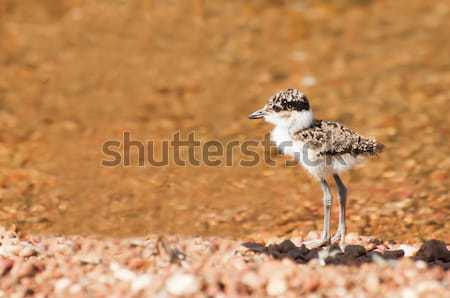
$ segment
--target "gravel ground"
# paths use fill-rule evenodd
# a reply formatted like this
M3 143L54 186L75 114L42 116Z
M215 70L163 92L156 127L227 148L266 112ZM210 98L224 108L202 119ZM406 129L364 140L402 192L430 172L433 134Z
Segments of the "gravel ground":
M267 253L255 253L256 244L246 243L254 250L243 247L239 241L214 238L192 238L151 236L143 238L109 239L75 236L68 237L19 235L14 232L1 229L0 262L0 297L174 297L178 296L197 297L264 297L269 296L292 297L378 297L382 296L408 298L419 297L449 297L450 272L442 266L429 266L426 261L435 263L436 251L422 251L422 261L418 257L405 257L397 260L374 257L372 262L342 266L328 265L330 255L326 249L304 264L297 264L287 257L277 260ZM418 255L420 245L388 244L372 238L350 234L347 241L352 244L345 249L344 254L349 254L348 247L360 247L371 252L378 251L382 257L389 251L403 250L406 256ZM300 247L302 239L281 242L282 239L268 239L266 243L283 243L267 245L272 248ZM444 244L443 258L448 258L448 251ZM312 239L316 233L310 233Z

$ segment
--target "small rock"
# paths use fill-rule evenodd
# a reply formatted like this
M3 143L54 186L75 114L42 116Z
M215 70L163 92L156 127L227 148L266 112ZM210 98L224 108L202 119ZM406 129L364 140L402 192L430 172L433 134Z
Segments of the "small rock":
M200 286L198 281L194 275L185 273L175 273L167 280L166 285L166 290L171 294L176 296L189 295L196 293L199 290Z
M265 250L265 246L262 244L251 242L246 242L241 245L252 251L258 253L263 253Z
M294 260L303 259L301 260L306 260L306 257L309 251L309 249L304 245L300 246L302 247L298 247L289 251L287 256Z
M243 284L255 289L260 287L263 283L264 282L262 278L257 274L254 272L247 272L242 276L241 280Z
M315 259L319 257L319 250L317 249L312 249L304 256L306 257L304 257L306 261L311 261L309 260Z
M74 258L79 262L79 263L83 265L90 264L96 265L101 263L101 258L98 256L90 254L85 254L87 255L80 255Z
M146 261L144 259L140 258L131 258L128 262L128 266L132 269L136 270L137 269L141 269L146 263Z
M4 256L7 257L12 256L16 256L18 255L20 251L20 247L18 245L10 244L4 244L0 246L0 256Z
M384 252L383 257L383 258L391 260L396 259L402 258L404 255L404 251L400 249L398 250L388 250Z
M113 273L114 277L119 280L126 281L130 281L136 278L136 277L135 273L125 268L114 262L112 264L111 262L110 268Z
M24 278L25 277L30 277L34 276L37 271L36 268L33 263L25 263L16 269L18 270L12 273L15 278L20 279Z
M14 265L14 261L13 261L9 259L1 259L0 262L0 277L5 275L11 270Z
M410 288L404 288L401 292L401 296L399 297L404 298L417 298L418 296L418 295L414 289Z
M310 292L314 292L318 289L320 285L320 281L316 278L314 277L310 277L304 282L303 287L303 291L307 293Z
M373 273L368 273L368 274L366 278L365 286L369 292L375 293L375 292L379 291L380 281L379 277L375 273L371 272Z
M152 276L151 276L147 274L142 274L144 275L140 275L133 280L131 284L131 290L135 293L140 291L148 287L152 282L153 281Z
M54 285L55 291L60 293L61 292L62 292L67 288L69 287L71 283L70 279L66 278L61 278L57 280Z
M32 247L30 246L26 246L19 252L19 256L22 257L29 257L37 255L37 251Z
M308 240L316 240L320 238L320 233L319 233L316 231L310 231L307 235L305 239Z
M289 251L297 248L295 244L290 240L284 240L283 242L279 244L279 249L281 253L288 253Z
M347 245L344 250L344 254L349 257L352 258L356 258L362 256L366 254L366 251L364 247L360 245Z
M270 245L266 247L267 251L267 253L276 259L279 259L283 257L283 253L281 251L280 245L276 244L268 244Z
M273 279L269 279L266 289L268 295L273 296L279 296L284 294L287 290L287 284L284 278L271 278Z
M431 240L424 242L416 254L416 258L419 259L429 262L440 260L446 262L450 262L450 253L447 249L446 245L443 241L435 240Z

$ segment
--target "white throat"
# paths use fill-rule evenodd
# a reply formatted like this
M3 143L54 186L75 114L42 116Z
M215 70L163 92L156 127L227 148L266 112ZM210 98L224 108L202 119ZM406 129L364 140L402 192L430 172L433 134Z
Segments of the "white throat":
M311 110L307 111L296 112L287 119L278 118L272 117L274 118L265 119L269 122L275 125L275 126L271 133L271 140L279 147L292 141L292 136L297 132L301 130L305 129L309 127L313 124L314 118L313 112ZM286 149L280 149L285 153L289 154L289 152L286 152Z
M289 133L293 134L294 133L307 128L311 126L313 124L314 118L313 112L310 110L306 111L296 112L292 116L289 124L287 128L288 128Z

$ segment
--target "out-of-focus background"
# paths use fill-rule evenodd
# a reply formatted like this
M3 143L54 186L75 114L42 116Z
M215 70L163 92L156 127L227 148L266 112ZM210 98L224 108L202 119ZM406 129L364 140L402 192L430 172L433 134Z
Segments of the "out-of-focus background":
M364 135L374 136L386 145L385 152L358 170L343 176L349 187L349 230L354 232L408 241L434 237L449 241L450 137L450 3L446 1L401 0L397 1L346 0L312 1L201 1L44 0L40 1L1 0L0 5L0 224L12 226L22 232L127 236L151 233L194 234L241 238L251 235L302 235L321 226L321 189L299 168L270 167L264 164L252 168L234 167L102 167L102 142L121 138L123 131L130 131L134 140L166 140L177 130L197 132L201 139L235 140L262 139L271 126L247 120L247 115L261 106L272 93L287 87L300 88L308 95L318 118L339 120ZM281 166L284 157L274 156ZM333 215L336 224L337 207Z

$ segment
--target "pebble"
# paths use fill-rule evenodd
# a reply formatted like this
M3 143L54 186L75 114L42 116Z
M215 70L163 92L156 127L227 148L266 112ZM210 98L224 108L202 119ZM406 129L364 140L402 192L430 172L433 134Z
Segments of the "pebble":
M242 276L241 281L243 284L248 286L251 288L259 288L264 282L264 281L259 275L254 272L250 271L252 272L247 272Z
M310 231L305 238L305 240L315 240L320 238L320 233L316 231Z
M124 281L131 281L135 279L136 278L136 274L133 272L125 268L114 262L112 264L111 262L110 268L113 273L113 275L116 279Z
M32 247L31 246L27 246L23 248L22 249L19 253L19 256L22 257L29 257L37 255L37 251Z
M60 293L61 292L62 292L67 288L69 287L71 283L70 279L66 278L61 278L57 280L56 281L54 285L55 291Z
M199 291L200 286L198 280L194 275L185 273L175 273L167 280L166 285L166 290L171 294L176 296L189 295L193 294Z
M128 262L128 266L132 269L136 270L137 269L141 269L146 264L146 260L145 260L141 258L131 258Z
M373 293L378 291L379 290L380 280L378 276L374 273L369 273L366 278L366 280L365 285L368 291L373 292Z
M416 298L418 297L417 292L410 288L406 288L401 291L401 298Z
M347 245L344 250L344 254L352 258L356 258L361 256L365 254L366 252L365 248L363 246L359 245Z
M429 262L439 260L447 262L450 262L450 253L447 248L445 243L443 241L435 240L430 240L423 243L423 244L417 252L416 255L417 258Z
M36 268L33 263L28 262L28 263L21 264L17 269L16 272L14 269L12 273L15 278L20 279L24 278L25 277L31 277L37 272Z
M148 274L142 274L133 279L131 285L131 291L135 293L140 291L150 286L153 280L152 276Z
M4 257L14 256L18 255L20 251L20 247L18 245L10 244L7 243L0 246L0 256L6 256Z
M5 275L6 274L11 270L14 265L14 261L13 261L9 259L0 259L0 277Z
M285 279L283 278L272 278L270 279L269 280L266 289L268 295L273 296L279 296L284 294L287 290L287 284Z
M320 281L316 278L314 277L309 277L305 282L303 285L303 291L306 292L314 292L318 289L320 285Z
M91 264L95 265L100 264L102 260L101 259L99 256L90 254L85 254L87 255L79 255L74 258L80 263L83 264Z

